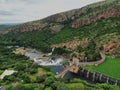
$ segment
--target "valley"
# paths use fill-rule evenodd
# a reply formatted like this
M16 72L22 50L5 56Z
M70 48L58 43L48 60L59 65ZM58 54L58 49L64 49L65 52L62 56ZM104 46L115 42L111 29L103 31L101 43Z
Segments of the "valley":
M0 31L0 77L1 75L0 82L0 90L3 88L3 90L120 90L120 71L119 73L120 66L120 9L119 11L120 5L120 0L106 0L100 2L88 5L79 9L75 9L68 11L55 14L39 20L18 24L14 26L0 26L1 30ZM7 75L6 71L16 71Z

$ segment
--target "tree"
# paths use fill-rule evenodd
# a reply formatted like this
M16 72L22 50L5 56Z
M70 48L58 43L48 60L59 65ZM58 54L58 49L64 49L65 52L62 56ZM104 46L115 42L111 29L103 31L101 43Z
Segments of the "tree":
M102 46L99 47L100 50L104 50L104 47Z
M25 77L23 79L24 83L30 83L31 81L29 76L25 75Z
M44 80L46 81L44 82L46 86L50 86L55 80L55 78L51 76L52 77L48 77Z
M24 90L25 86L24 88L24 85L20 84L16 87L15 86L15 90Z
M53 56L50 58L53 60L57 59Z
M37 89L40 88L37 86L37 84L28 84L23 86L25 86L25 89L24 90L35 90L36 89L36 90L41 90L41 89ZM22 90L23 90L23 89Z
M63 83L59 83L57 87L57 90L69 90L69 88Z
M53 53L56 54L62 55L63 54L67 54L71 52L63 48L58 47L57 49L56 47Z
M17 71L21 71L25 70L26 66L23 64L16 64L15 68Z
M95 44L94 40L90 40L90 41L87 48L89 49L93 49L94 50L96 46L96 42Z
M44 82L47 76L45 75L40 75L42 76L37 76L36 78L36 82L39 83L40 83Z
M84 51L82 47L80 46L78 46L77 49L78 52L80 53Z
M45 90L52 90L52 88L50 87L46 87Z
M16 81L16 78L12 75L8 75L10 76L5 76L3 80L8 82L12 82Z

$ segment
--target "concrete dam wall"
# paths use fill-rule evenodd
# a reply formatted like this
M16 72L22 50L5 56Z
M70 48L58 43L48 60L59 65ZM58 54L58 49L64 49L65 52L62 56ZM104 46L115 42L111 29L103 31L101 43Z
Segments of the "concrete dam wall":
M116 85L120 87L120 81L112 78L108 76L106 76L100 73L90 71L85 69L81 67L80 67L77 74L79 76L86 79L95 83L107 83L112 85Z

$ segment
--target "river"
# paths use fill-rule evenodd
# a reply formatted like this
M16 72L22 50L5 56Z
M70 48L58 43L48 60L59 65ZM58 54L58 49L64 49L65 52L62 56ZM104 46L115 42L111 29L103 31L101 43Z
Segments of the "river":
M55 60L51 60L51 58L47 58L46 60L36 60L36 58L39 58L45 56L49 56L50 57L52 55L53 49L51 53L47 53L45 54L41 53L34 49L30 49L26 51L25 56L29 57L30 59L35 61L35 62L39 64L37 65L48 66L49 66L52 72L56 74L58 72L59 73L63 71L64 69L63 64L62 66L62 61L63 63L66 59L61 56L57 56L56 55ZM66 79L74 78L75 77L79 77L74 74L70 72L69 72L63 77Z

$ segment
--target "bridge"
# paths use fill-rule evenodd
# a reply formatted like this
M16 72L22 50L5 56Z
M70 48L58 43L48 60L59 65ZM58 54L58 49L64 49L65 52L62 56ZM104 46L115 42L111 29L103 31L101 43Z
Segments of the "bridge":
M74 59L70 66L66 67L65 70L64 70L60 73L55 76L57 78L63 78L68 71L75 73L77 73L79 69L79 66L92 65L97 65L103 63L105 60L105 55L104 51L100 51L101 59L99 61L89 62L78 62L77 60L75 61Z
M79 69L80 68L76 65L74 64L72 65L71 65L65 68L65 70L55 76L57 78L63 78L68 71L75 73L77 73Z

